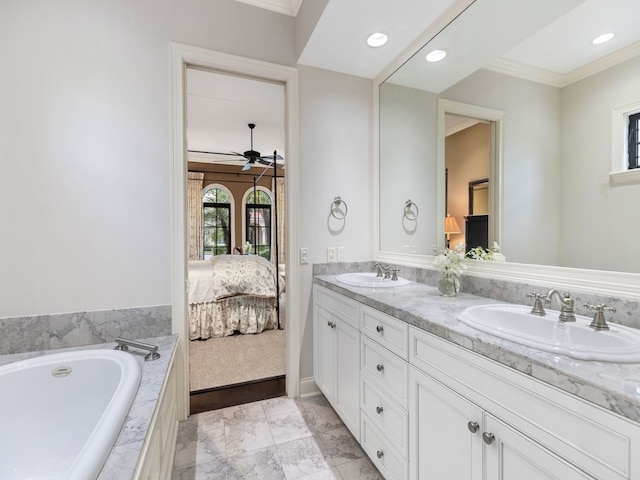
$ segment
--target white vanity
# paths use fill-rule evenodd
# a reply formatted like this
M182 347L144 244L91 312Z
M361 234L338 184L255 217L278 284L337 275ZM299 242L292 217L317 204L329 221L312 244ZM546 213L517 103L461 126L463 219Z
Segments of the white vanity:
M451 479L504 480L640 479L640 372L637 364L620 365L585 362L534 350L478 332L456 320L456 315L467 307L490 301L485 298L464 294L452 300L439 296L436 288L417 283L396 290L349 287L336 282L334 276L316 276L314 287L314 362L316 383L387 480ZM632 377L636 371L637 387Z

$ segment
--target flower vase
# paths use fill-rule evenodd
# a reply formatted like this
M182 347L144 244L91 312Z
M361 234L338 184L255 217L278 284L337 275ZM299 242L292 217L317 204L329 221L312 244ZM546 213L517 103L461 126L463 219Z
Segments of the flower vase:
M455 274L444 272L438 284L438 288L441 294L446 297L452 297L457 296L460 289L460 282L458 278Z

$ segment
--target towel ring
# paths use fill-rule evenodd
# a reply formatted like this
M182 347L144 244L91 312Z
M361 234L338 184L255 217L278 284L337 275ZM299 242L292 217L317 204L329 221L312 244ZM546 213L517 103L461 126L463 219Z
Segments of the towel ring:
M331 215L335 218L339 220L344 220L346 217L348 211L348 207L346 203L340 196L336 196L331 204L330 211ZM342 211L342 205L344 205L344 211Z
M417 206L413 201L409 200L408 199L405 203L404 211L403 216L408 220L417 220L419 214L419 210Z

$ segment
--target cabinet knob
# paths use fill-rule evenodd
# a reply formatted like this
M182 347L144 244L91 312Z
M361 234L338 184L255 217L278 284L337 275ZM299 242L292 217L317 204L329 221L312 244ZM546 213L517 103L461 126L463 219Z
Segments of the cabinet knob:
M382 325L378 325L376 328L376 331L379 333L383 333L384 328L383 327Z
M487 445L491 445L494 441L495 440L495 436L492 433L484 432L482 436L483 440Z
M381 406L377 406L376 408L376 412L379 414L381 414L383 411L383 407Z
M384 369L384 365L382 364L377 364L377 368L376 366L378 372L382 372Z
M380 450L379 449L376 453L377 457L380 459L384 456L384 452Z
M332 322L331 328L336 328L336 323L334 322Z
M468 428L471 433L475 433L477 432L479 428L479 424L477 422L469 421L467 425Z

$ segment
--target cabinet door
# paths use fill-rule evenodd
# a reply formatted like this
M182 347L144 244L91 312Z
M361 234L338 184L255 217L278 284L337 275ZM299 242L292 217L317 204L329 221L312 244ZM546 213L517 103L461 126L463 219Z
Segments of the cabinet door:
M360 404L359 381L359 369L360 335L359 331L341 320L337 320L336 325L336 372L335 409L356 439L360 441Z
M326 310L320 307L316 307L315 322L316 342L316 351L317 357L316 370L314 373L316 383L322 392L329 401L333 403L335 396L335 370L336 366L335 343L335 326L338 320L335 316Z
M485 456L486 480L594 480L594 478L566 462L528 437L489 414L486 414L484 436L492 435L485 443Z
M409 376L410 460L410 479L415 480L482 480L482 454L483 410L427 375L411 366Z

